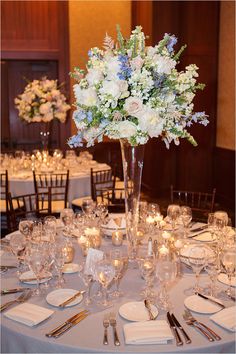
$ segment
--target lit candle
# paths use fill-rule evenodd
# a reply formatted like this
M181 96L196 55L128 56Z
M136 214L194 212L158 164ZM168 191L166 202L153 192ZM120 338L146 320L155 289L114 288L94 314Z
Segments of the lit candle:
M85 235L89 238L92 245L92 247L97 248L95 249L100 248L101 244L101 240L102 240L99 228L94 227L92 228L86 228L84 231Z
M159 250L159 254L163 256L170 254L169 253L169 252L168 248L164 245L162 245Z
M72 245L67 245L63 248L63 252L65 257L65 263L71 263L73 261L74 255L74 249Z
M153 262L146 260L143 264L143 268L148 271L152 269L153 267Z
M176 240L174 243L175 248L177 249L181 249L183 246L183 242L180 240Z
M123 235L121 231L116 231L112 233L112 244L115 246L121 246L123 242Z
M154 224L155 220L152 216L148 216L146 219L146 222L149 224Z
M168 240L171 236L171 234L169 232L165 231L162 233L162 237L166 240Z

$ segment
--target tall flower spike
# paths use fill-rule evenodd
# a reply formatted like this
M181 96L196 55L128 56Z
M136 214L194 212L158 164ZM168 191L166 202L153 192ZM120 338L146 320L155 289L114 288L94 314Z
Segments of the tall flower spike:
M104 39L103 46L104 49L107 50L112 50L114 47L114 41L106 32L106 35Z

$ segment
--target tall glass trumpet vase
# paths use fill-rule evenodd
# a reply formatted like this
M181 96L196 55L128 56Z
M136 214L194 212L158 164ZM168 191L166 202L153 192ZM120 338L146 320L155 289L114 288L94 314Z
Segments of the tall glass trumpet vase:
M138 243L137 235L139 218L139 205L141 186L141 182L143 166L144 153L145 145L141 145L133 146L125 139L120 139L122 158L124 178L125 198L126 229L126 235L128 243L128 254L130 262L136 262Z
M48 151L46 150L48 150L49 140L50 132L50 128L49 123L41 123L40 129L40 133L38 134L40 134L41 146L42 150Z

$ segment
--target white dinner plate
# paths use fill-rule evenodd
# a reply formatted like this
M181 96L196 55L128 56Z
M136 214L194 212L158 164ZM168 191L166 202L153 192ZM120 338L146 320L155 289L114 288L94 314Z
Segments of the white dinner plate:
M206 231L206 232L201 233L195 236L192 236L193 239L197 241L204 242L214 242L216 240L216 236L214 235L212 236L214 237L212 237L210 232Z
M219 281L224 284L226 285L230 285L229 280L227 274L221 273L218 276L218 281ZM236 277L232 277L231 285L234 287L236 287Z
M194 295L187 297L184 301L184 305L190 310L199 313L206 314L210 314L215 313L222 310L222 309L219 305L211 303L211 302L198 296L199 295ZM217 302L222 303L220 300L213 297L211 298L217 301ZM211 297L209 296L208 296L209 298Z
M79 264L72 263L68 263L64 265L63 268L62 272L67 274L74 273L79 271Z
M34 285L37 284L37 280L27 281L27 279L34 278L35 278L35 274L31 271L27 271L27 272L22 273L19 278L21 282L25 283L26 284ZM43 274L42 272L41 278L42 276L44 277L45 275L45 278L41 279L40 282L40 283L44 283L51 279L52 275L50 272L44 272Z
M59 307L59 305L70 298L78 292L78 290L72 289L58 289L51 292L47 295L46 300L49 304L54 306ZM79 295L71 302L67 305L64 307L70 307L79 304L83 299L83 295Z
M119 314L124 318L130 321L140 322L141 321L145 321L149 320L149 316L148 311L145 307L144 302L139 301L141 302L129 302L122 305L119 310ZM151 304L151 310L153 314L156 317L158 315L158 311L156 307L155 306Z

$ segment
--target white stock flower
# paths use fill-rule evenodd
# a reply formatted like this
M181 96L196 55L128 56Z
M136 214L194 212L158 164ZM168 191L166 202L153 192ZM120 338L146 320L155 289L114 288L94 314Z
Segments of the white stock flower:
M118 75L117 75L120 71L120 63L118 59L118 57L109 57L106 62L107 75L107 79L110 80L116 80L118 79Z
M140 112L141 111L143 107L142 100L140 98L136 97L128 97L125 101L124 108L127 112L129 115L134 116L136 117L136 113Z
M170 58L165 56L161 56L160 54L155 54L153 58L155 65L155 70L160 74L170 74L172 69L175 68L176 62L176 61Z
M98 100L97 95L97 94L94 88L90 87L86 89L81 89L79 85L78 84L74 85L74 93L78 104L89 106L94 106L96 105Z
M134 70L140 70L144 62L144 61L140 56L139 54L138 56L137 56L131 60L131 68Z
M140 130L146 133L148 133L151 138L154 137L158 137L161 133L163 129L163 123L157 111L154 110L149 108L145 108L143 111L139 112L139 117L138 119Z
M100 81L104 78L102 71L98 69L88 69L88 74L87 72L86 78L90 86L92 86Z
M52 103L48 102L43 104L39 107L39 110L40 114L44 115L50 112L51 108L51 104Z

